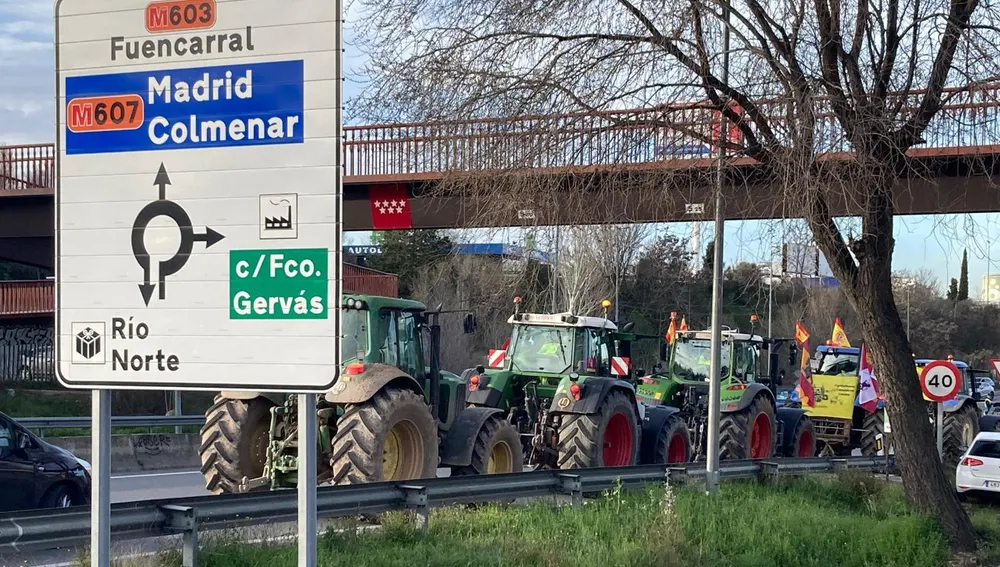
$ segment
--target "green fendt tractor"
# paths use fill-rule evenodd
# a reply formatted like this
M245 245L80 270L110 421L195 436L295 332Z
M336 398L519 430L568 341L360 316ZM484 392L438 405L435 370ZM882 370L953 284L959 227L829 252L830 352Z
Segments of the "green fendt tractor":
M341 301L343 372L331 390L319 398L317 407L319 483L347 484L434 477L439 466L450 467L453 474L477 474L522 471L518 436L497 408L466 408L466 382L454 374L440 370L440 308L428 312L420 302L375 296L345 295ZM263 392L223 391L206 414L200 449L203 473L209 490L215 493L236 492L295 486L297 478L297 396ZM472 333L476 321L470 313L465 319L465 332Z
M794 364L797 349L791 339L765 339L757 335L726 329L722 333L719 443L721 459L769 458L775 455L809 457L815 454L816 440L812 422L802 409L776 407L775 392L778 385L778 349L787 343L789 349L789 360ZM690 439L682 450L680 441L669 451L685 452L690 460L703 459L707 452L708 380L710 369L711 331L686 331L678 333L672 345L662 344L661 360L651 376L643 376L637 390L639 400L649 406L669 407L669 419L684 424ZM770 373L762 372L762 351L768 351Z
M569 313L541 314L516 312L507 320L512 326L509 347L491 357L494 362L488 369L481 366L464 371L463 377L469 384L467 400L471 407L499 409L520 435L526 465L534 467L568 469L573 468L634 465L638 462L641 438L645 436L644 426L645 408L636 402L633 371L630 366L631 342L638 337L630 332L631 323L620 329L605 316L610 302L604 300L605 317L576 316Z

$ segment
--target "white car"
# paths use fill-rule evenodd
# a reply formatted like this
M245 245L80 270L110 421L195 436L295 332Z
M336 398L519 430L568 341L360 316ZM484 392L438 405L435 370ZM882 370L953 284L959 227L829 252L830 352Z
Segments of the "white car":
M980 432L974 439L971 445L962 456L956 469L956 489L960 494L982 492L1000 493L1000 432Z
M992 400L995 390L994 382L991 378L985 377L978 377L975 381L977 391L983 398Z

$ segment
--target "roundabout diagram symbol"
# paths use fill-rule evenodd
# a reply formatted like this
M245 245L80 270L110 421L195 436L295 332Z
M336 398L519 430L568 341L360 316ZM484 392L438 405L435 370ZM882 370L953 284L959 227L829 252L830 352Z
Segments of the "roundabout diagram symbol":
M223 235L208 227L201 233L195 233L189 214L178 203L166 199L166 186L171 184L165 167L162 162L152 185L159 187L158 199L150 202L141 209L133 224L131 239L131 244L134 257L143 271L143 281L138 286L144 302L148 306L157 287L159 288L158 300L166 300L166 278L179 272L189 260L195 242L205 242L206 249L223 239ZM165 216L173 220L180 231L180 244L176 252L168 259L158 262L156 283L151 282L151 259L144 240L146 231L150 222L159 216Z

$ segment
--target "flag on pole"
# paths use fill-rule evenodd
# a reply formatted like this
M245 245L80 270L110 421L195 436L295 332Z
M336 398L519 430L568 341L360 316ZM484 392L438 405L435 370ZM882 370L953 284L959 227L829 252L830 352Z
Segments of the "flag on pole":
M812 384L811 379L810 352L808 343L809 339L809 334L803 325L797 321L795 328L795 339L799 344L801 351L799 379L795 391L804 404L810 407L815 407L815 395Z
M851 345L841 322L839 318L836 318L833 328L831 340L829 344L832 346L845 347L850 347Z
M670 324L666 333L665 338L669 345L675 343L677 329L676 328L676 312L672 312L670 318Z
M868 357L868 351L865 345L862 344L860 353L858 405L870 413L874 413L877 409L877 405L881 395L879 384L874 374L873 367Z
M679 330L683 332L689 330L686 321L686 317L682 316L680 325Z

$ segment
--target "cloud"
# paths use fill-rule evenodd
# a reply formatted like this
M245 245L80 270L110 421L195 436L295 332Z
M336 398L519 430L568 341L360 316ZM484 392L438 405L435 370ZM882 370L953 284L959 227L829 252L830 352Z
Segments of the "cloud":
M54 119L53 92L53 3L47 0L0 0L0 142L13 143L43 143L53 140Z

